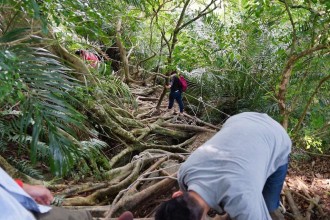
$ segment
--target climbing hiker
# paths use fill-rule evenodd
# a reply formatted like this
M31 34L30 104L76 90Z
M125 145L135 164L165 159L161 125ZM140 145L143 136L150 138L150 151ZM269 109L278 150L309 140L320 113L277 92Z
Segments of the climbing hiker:
M161 204L155 215L155 220L203 220L211 208L221 215L226 213L227 219L240 220L259 220L284 219L283 214L279 211L280 195L287 171L289 154L291 150L291 141L287 133L282 126L266 114L251 112L246 112L230 117L224 124L220 131L204 144L194 151L181 166L178 172L178 182L181 190L174 193L171 199Z
M169 112L172 108L174 104L175 99L176 100L179 106L180 113L178 114L182 115L183 114L184 106L182 99L182 94L183 90L179 78L180 73L176 72L178 71L173 71L172 73L171 71L171 76L170 85L169 85L165 87L170 89L168 108L168 110Z

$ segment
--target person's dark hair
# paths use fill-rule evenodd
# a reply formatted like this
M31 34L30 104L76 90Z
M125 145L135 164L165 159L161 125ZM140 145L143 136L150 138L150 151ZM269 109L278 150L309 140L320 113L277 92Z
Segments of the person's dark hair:
M76 55L80 55L81 54L81 50L76 50L75 53Z
M201 220L203 213L203 209L194 198L187 193L184 193L183 195L169 200L162 203L157 210L155 214L155 220Z

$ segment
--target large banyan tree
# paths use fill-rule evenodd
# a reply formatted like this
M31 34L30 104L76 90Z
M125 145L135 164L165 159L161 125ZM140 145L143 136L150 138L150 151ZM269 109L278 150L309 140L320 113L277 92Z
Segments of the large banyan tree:
M265 23L247 19L244 27L231 23L236 29L226 29L220 18L241 10L244 0L234 7L235 3L216 0L200 1L82 1L43 0L17 1L6 0L0 2L0 165L14 177L19 177L30 183L45 184L56 193L56 204L66 206L91 206L113 204L105 216L116 216L124 210L135 210L141 217L152 214L144 212L160 202L154 198L169 194L176 186L176 173L179 166L191 152L221 128L221 123L230 115L243 109L265 111L274 109L286 128L292 128L297 142L301 141L301 128L315 99L324 100L329 91L318 97L319 92L329 87L329 71L329 65L323 62L329 59L328 21L329 4L318 3L310 7L306 4L296 5L282 0L272 6L279 16L285 13L288 22L283 25L278 24L279 34L290 24L292 29L292 42L267 42L271 35L266 30ZM180 116L167 113L166 86L169 82L169 73L175 69L183 69L196 75L188 74L189 89L185 99L187 114ZM309 90L309 99L297 113L292 109L303 102L288 88L291 74L298 74L293 79L303 84L309 73L319 62L324 64ZM309 144L319 148L318 141L329 134L329 115L325 115L316 127L323 135L311 137ZM87 49L101 58L96 68L74 53L79 49ZM270 7L269 2L262 9L253 3L247 5L250 14L259 16ZM312 36L309 41L302 37L299 27ZM329 103L324 109L317 109L310 114L329 111ZM305 21L295 20L300 14L308 15ZM246 33L254 34L259 33L258 42ZM289 47L288 56L284 54L283 47ZM243 43L237 41L226 34L240 38ZM298 82L293 90L302 90ZM291 127L289 119L293 113L294 117ZM302 72L304 65L308 66L308 71ZM275 49L278 59L272 58ZM143 202L144 210L138 209ZM120 65L115 68L111 63ZM315 23L310 24L308 18Z
M62 14L55 20L55 14L46 18L46 9L52 6L57 6L53 13L62 5L49 2L8 2L1 4L0 52L2 77L1 88L1 165L13 176L19 177L31 183L41 183L40 174L35 168L47 172L51 171L57 176L74 179L76 183L68 187L53 180L46 182L47 186L55 191L64 190L55 198L60 205L75 206L88 206L116 202L108 215L115 215L124 209L133 209L142 201L155 196L155 192L161 194L169 191L175 184L176 169L189 153L188 146L196 140L196 135L206 132L214 132L219 128L188 115L173 119L172 115L163 113L164 105L156 108L155 99L164 87L143 79L139 74L134 73L138 67L129 72L128 56L120 34L121 22L119 17L112 30L107 30L110 44L119 46L121 69L119 73L112 74L109 65L105 64L110 59L105 52L106 43L94 46L95 51L104 56L104 61L98 69L94 69L86 62L65 47L66 43L62 41L61 34L52 24L57 22L58 28L62 30L70 27L60 26L60 20L65 19ZM154 74L164 79L167 77L155 72L150 72L150 77ZM85 40L79 46L90 44ZM64 2L62 6L69 4L75 3ZM71 39L80 38L77 34ZM18 170L12 166L18 164ZM147 180L149 184L140 184ZM212 4L212 10L217 7ZM120 198L125 193L125 199ZM204 14L210 10L206 8ZM29 160L34 166L30 165Z

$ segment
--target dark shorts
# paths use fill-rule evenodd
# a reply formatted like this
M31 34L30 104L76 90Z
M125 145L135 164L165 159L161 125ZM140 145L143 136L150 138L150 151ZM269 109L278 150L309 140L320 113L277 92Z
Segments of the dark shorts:
M262 193L268 209L270 213L274 211L279 207L280 203L280 196L284 181L287 173L288 165L289 164L285 164L277 169L267 180L266 182Z
M73 210L67 209L60 207L52 207L52 208L49 212L45 213L34 213L35 218L38 220L91 220L93 219L90 213L91 212L89 212L85 210Z

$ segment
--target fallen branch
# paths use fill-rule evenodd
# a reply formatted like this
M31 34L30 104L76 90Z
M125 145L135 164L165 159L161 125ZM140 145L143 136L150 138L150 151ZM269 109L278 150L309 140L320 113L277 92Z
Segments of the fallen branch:
M157 98L147 97L139 96L135 99L145 101L156 101L159 99Z
M164 123L163 125L166 127L170 127L179 129L184 130L192 131L197 132L213 132L215 133L216 131L208 129L203 127L191 125L183 124Z
M205 125L217 130L217 131L221 129L221 128L209 123L203 121L196 117L191 116L188 114L184 113L184 117L185 116L193 120L197 121L197 122Z

